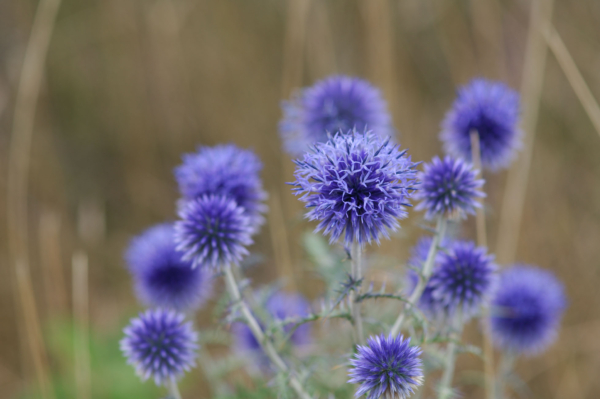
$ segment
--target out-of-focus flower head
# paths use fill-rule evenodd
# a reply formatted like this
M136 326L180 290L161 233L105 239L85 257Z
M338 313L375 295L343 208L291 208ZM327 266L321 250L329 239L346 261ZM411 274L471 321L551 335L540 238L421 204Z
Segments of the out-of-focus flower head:
M371 132L363 133L350 132L346 134L338 134L325 143L318 143L300 160L295 161L297 166L295 174L294 191L310 210L306 215L307 219L319 221L317 229L330 237L330 243L335 241L344 234L344 242L348 247L354 240L361 245L375 241L379 243L381 236L389 237L388 230L396 230L399 226L398 220L407 217L406 207L411 196L416 175L415 164L399 147Z
M497 279L495 272L497 268L494 262L494 257L487 254L486 248L477 246L471 241L455 241L448 250L440 253L438 264L434 269L428 285L431 290L431 299L437 303L439 311L446 315L452 316L456 311L460 311L463 317L468 317L474 314L479 308L491 295Z
M422 363L420 358L421 348L414 346L410 347L410 338L404 340L401 335L396 337L380 335L368 338L366 346L358 346L358 352L351 360L351 368L349 372L349 383L360 384L355 394L357 398L368 393L368 399L377 399L381 397L388 399L404 399L410 397L418 386L422 385L423 380Z
M408 261L408 265L412 268L408 270L407 277L407 290L409 295L413 292L417 285L420 277L414 269L422 270L423 266L426 261L433 239L429 236L422 236L411 250L411 255ZM431 316L435 316L440 304L432 298L432 285L428 282L418 302L418 306L420 310ZM441 251L444 251L452 245L451 239L443 239L439 246L434 263L434 270L439 264Z
M180 378L195 365L195 359L197 355L197 333L192 330L191 322L184 322L184 316L172 310L159 309L148 310L132 320L124 330L125 336L120 343L121 349L127 359L128 363L134 366L138 375L144 380L152 377L157 385L165 384L170 380Z
M194 310L202 306L212 293L212 276L208 271L202 268L192 268L191 262L182 260L182 254L175 249L174 230L172 224L161 224L148 229L132 240L125 254L125 258L134 279L135 289L140 300L150 306L170 308L181 311Z
M177 250L182 252L184 261L191 261L194 268L200 266L217 270L225 264L238 264L244 256L248 254L246 247L253 242L251 238L253 231L250 220L242 207L238 206L234 200L228 197L213 195L206 195L201 197L187 201L180 202L178 211L180 219L175 224L175 240L177 244Z
M310 306L306 299L301 295L296 293L288 293L281 291L277 291L270 295L265 304L265 309L274 322L281 322L287 319L300 318L310 315ZM237 322L232 325L235 342L235 347L237 351L249 353L256 355L260 350L260 346L258 342L254 337L249 327L245 323ZM311 328L310 324L303 324L296 328L289 338L291 344L295 347L300 347L311 342ZM283 331L286 335L293 329L293 323L286 323L283 327Z
M463 217L467 214L473 214L480 205L477 199L486 195L480 190L483 184L483 180L477 178L476 173L469 164L460 159L457 159L447 156L442 160L436 156L431 163L425 165L424 172L419 174L420 186L414 198L422 201L417 205L416 210L426 210L426 217L430 219L438 216L447 217Z
M518 93L502 83L479 78L471 81L466 85L459 89L457 98L443 121L441 136L446 152L457 157L461 157L467 160L471 160L471 132L476 131L479 136L482 165L491 170L495 170L508 167L520 145L520 131L518 126L520 113L520 101Z
M185 200L197 199L206 195L219 195L231 197L246 213L250 218L251 226L255 232L264 221L262 214L266 209L264 202L266 196L260 177L260 172L263 166L260 160L253 151L240 148L232 144L210 147L202 146L194 153L184 155L182 164L176 168L174 172L181 194Z
M566 304L563 284L550 272L537 267L525 265L517 265L503 271L500 276L497 290L492 300L492 312L491 323L492 339L496 346L503 350L522 354L531 355L539 353L546 349L555 339Z
M312 145L318 142L326 142L329 134L334 134L340 131L344 133L354 130L361 131L370 130L382 137L394 136L390 115L387 110L387 105L380 91L364 80L345 76L332 76L296 93L291 101L284 102L282 106L284 115L279 125L279 129L286 151L295 157L301 156Z

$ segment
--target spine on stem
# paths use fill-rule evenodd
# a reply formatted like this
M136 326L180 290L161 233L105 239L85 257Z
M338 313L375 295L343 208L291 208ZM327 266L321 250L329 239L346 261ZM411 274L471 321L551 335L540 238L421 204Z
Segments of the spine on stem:
M447 347L444 365L444 369L439 389L439 399L449 399L453 397L452 382L455 368L457 343L462 335L463 323L461 315L459 311L453 318L453 323L452 330L450 334L450 341Z

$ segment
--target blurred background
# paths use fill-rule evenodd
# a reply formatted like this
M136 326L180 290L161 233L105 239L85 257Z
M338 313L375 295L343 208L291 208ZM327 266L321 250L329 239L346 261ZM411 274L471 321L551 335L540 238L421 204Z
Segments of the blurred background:
M263 257L251 276L257 283L285 277L288 284L314 298L320 293L306 282L301 235L315 226L302 222L302 206L283 183L292 180L293 164L282 150L277 131L281 101L297 89L335 72L363 77L381 88L388 102L402 144L418 162L442 153L438 135L440 122L454 98L456 87L477 76L503 80L517 90L522 89L532 12L550 16L551 0L217 0L62 0L53 26L44 33L50 41L41 77L30 145L14 150L14 136L28 129L14 125L19 81L38 2L30 0L0 0L0 197L0 234L0 398L39 397L33 387L41 371L56 389L56 397L84 397L103 398L160 397L152 383L141 384L120 356L117 343L127 319L141 309L134 297L121 254L130 238L152 224L175 218L176 185L172 173L182 154L202 145L230 142L255 149L265 164L263 179L270 196L268 221L252 249ZM503 260L534 263L552 270L566 283L570 303L557 344L543 356L519 361L518 369L533 398L596 398L600 396L600 293L600 137L576 92L552 50L543 63L544 39L529 76L540 78L541 90L530 104L540 104L530 166L513 174L529 174L515 256L505 255ZM600 2L593 0L556 0L551 19L593 96L600 99ZM491 250L495 252L507 172L486 173L488 232ZM403 222L403 239L384 243L379 250L403 263L418 234L420 215ZM24 187L10 184L11 150L28 156ZM185 381L185 397L209 397L211 393L200 370ZM9 221L25 211L26 241ZM209 309L197 317L198 325L210 325L218 318ZM29 261L20 264L11 253L11 242ZM482 389L464 388L465 397L482 398ZM458 367L481 369L481 363L466 359ZM78 343L89 339L91 349L80 354ZM465 235L474 237L474 220L468 220ZM13 187L26 197L11 196Z

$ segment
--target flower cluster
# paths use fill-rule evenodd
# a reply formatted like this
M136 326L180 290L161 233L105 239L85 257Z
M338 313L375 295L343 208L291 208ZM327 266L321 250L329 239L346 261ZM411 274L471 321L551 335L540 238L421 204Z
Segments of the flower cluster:
M373 241L380 242L380 236L389 237L388 230L396 230L399 225L397 220L407 217L406 207L412 192L416 174L415 168L416 164L397 146L371 132L363 133L352 132L347 134L338 134L325 143L318 143L300 160L296 160L294 191L310 210L305 217L320 222L317 229L330 236L332 243L344 235L344 242L348 247L354 241L362 245Z
M551 272L532 266L518 265L503 271L500 277L497 291L492 300L492 315L491 322L493 342L501 349L518 353L529 354L535 354L541 352L554 341L563 311L566 303L563 286Z
M459 90L457 98L443 121L441 136L446 152L455 156L471 161L471 133L476 132L479 136L482 166L493 170L503 168L509 165L520 145L519 117L520 111L520 102L518 94L504 84L483 79L474 79Z
M283 103L284 116L279 125L280 134L283 140L285 149L293 156L300 156L314 144L327 141L329 136L340 132L345 133L353 130L362 131L370 130L381 137L393 136L394 132L391 123L391 118L387 110L387 105L379 90L364 80L343 76L334 76L318 82L313 86L297 93L291 101Z
M189 322L185 323L183 315L171 310L156 309L146 311L131 321L128 327L124 329L125 336L121 341L121 349L127 358L128 362L134 366L138 374L145 380L152 377L158 386L180 377L194 366L197 349L197 335L193 330Z
M419 357L421 351L418 347L410 346L410 338L405 340L401 335L396 337L380 335L369 339L366 346L358 346L358 352L350 362L352 367L349 373L350 383L361 384L355 394L356 398L368 393L368 399L377 399L381 397L392 399L404 399L410 396L423 381L422 363Z
M475 208L480 206L477 199L485 196L480 190L483 184L483 180L477 178L475 172L470 165L459 159L454 159L448 156L441 160L436 155L431 163L425 165L424 172L419 175L421 184L415 198L421 201L416 210L426 210L426 218L432 218L439 216L451 217L453 216L462 217L467 214L473 214Z
M183 260L180 252L176 251L174 235L174 230L172 224L162 224L150 228L137 237L133 239L126 253L125 257L134 279L136 293L144 303L153 306L177 309L181 311L198 309L210 296L212 291L211 276L207 271L199 268L193 269L191 262Z

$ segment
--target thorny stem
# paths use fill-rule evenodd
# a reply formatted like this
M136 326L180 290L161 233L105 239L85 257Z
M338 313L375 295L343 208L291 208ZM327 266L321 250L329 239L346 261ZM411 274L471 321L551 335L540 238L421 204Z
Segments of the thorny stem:
M304 389L302 384L294 374L288 367L279 354L271 342L266 337L261 327L248 306L242 297L234 275L230 265L223 266L227 289L234 302L239 305L243 316L258 343L260 344L264 352L276 367L279 371L289 376L289 384L301 399L313 399Z
M432 272L438 248L445 234L447 222L446 218L442 216L438 220L436 228L436 233L429 248L428 255L422 270L422 276L419 280L414 290L409 298L408 304L405 304L402 311L396 320L390 331L391 336L395 336L400 332L407 312L410 306L415 306L420 298L428 282Z
M456 360L456 354L457 342L459 341L462 334L463 324L462 315L459 309L453 319L453 323L450 341L447 346L445 359L444 370L440 384L439 391L439 399L448 399L452 397L452 383Z
M167 387L169 395L169 399L181 399L181 394L180 394L176 380L174 378L170 378L167 383Z
M354 341L358 344L364 344L364 338L363 325L361 311L361 303L355 301L360 295L360 286L350 292L350 301L351 313L353 318L354 332ZM362 250L358 242L354 241L351 248L351 270L352 278L356 281L360 280L363 274L362 267Z

